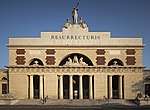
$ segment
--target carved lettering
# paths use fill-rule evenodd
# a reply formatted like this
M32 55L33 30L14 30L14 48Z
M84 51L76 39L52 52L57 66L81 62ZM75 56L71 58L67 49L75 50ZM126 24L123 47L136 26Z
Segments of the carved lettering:
M51 34L50 39L58 40L62 39L66 40L64 39L77 40L82 40L86 39L87 40L96 40L100 39L100 36L88 35L52 35Z

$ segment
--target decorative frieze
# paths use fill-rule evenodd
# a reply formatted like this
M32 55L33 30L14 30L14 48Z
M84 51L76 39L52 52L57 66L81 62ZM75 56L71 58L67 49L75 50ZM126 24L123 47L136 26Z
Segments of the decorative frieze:
M42 67L36 66L38 67L32 66L27 66L29 67L24 66L20 67L22 66L17 66L13 67L9 67L9 72L14 73L20 73L18 74L23 73L120 73L118 74L123 73L141 73L143 71L143 67Z

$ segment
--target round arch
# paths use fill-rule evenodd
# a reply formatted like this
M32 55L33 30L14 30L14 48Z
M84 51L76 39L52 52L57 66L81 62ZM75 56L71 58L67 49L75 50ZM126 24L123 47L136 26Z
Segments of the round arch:
M119 59L117 58L115 58L113 59L108 62L108 66L124 66L123 62Z
M3 77L2 80L7 80L7 78L5 77Z
M64 57L62 60L59 64L59 66L61 66L65 65L65 64L68 60L68 58L74 59L74 55L75 57L76 55L79 60L82 56L83 60L83 63L84 61L87 65L88 63L88 66L93 66L93 64L91 60L86 56L82 54L78 53L73 53L71 54L70 54Z
M33 65L37 65L44 66L44 64L41 60L37 58L34 58L30 60L29 64L30 66Z

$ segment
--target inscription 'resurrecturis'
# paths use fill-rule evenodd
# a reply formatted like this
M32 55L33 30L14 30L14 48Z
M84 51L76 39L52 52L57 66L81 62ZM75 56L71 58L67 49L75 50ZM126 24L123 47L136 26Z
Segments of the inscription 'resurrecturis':
M88 35L90 36L86 35L52 35L51 34L50 39L59 39L57 40L61 39L65 39L63 40L67 39L71 40L69 39L76 40L89 40L96 39L94 40L99 39L100 39L100 36Z

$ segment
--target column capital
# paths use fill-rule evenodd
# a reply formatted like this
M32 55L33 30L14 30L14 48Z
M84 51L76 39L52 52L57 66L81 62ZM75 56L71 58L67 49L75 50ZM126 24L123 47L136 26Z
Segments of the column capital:
M109 75L107 76L112 77L114 75Z

